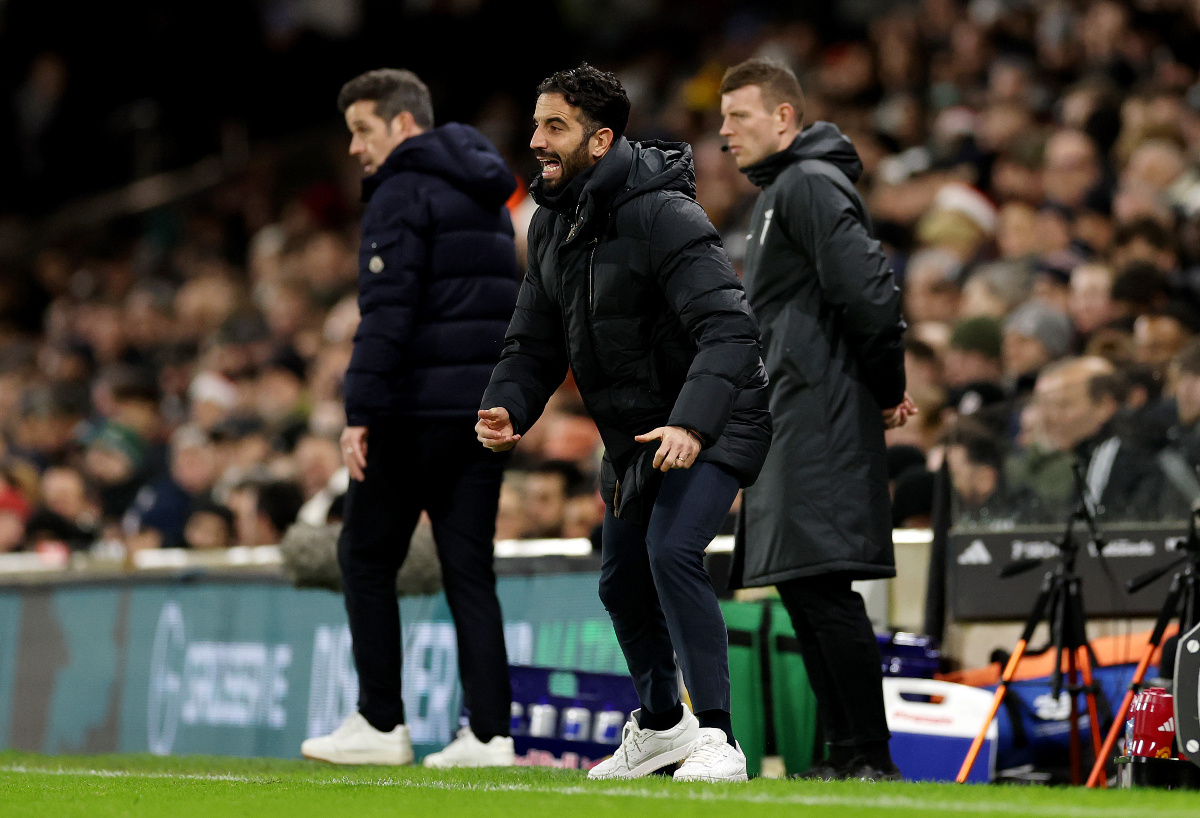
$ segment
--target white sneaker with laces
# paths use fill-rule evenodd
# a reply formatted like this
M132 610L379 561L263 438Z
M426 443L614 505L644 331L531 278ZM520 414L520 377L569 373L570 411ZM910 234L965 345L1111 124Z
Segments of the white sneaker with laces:
M640 728L637 719L638 710L631 714L623 729L621 743L613 755L590 770L588 774L588 779L632 779L641 777L687 758L691 752L700 730L698 721L686 704L683 704L684 716L677 725L667 730L657 731Z
M305 740L300 748L305 758L339 764L404 765L412 763L414 757L410 737L409 728L405 725L399 725L389 732L383 732L376 729L359 713L355 712L329 735Z
M699 728L699 736L691 753L680 767L674 774L674 780L683 782L698 781L714 783L721 782L744 782L748 780L746 759L739 746L731 745L723 731L717 728Z
M495 736L486 743L480 741L468 727L463 727L458 731L456 739L440 751L426 756L422 762L426 768L480 767L513 766L514 762L514 747L512 738L505 736Z

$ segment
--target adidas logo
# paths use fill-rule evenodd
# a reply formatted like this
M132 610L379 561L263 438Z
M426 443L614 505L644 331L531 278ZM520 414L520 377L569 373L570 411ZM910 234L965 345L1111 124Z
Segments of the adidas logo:
M1157 731L1166 732L1174 732L1175 730L1174 720L1173 716L1168 718L1168 720L1159 727Z
M960 565L990 565L993 561L992 556L982 540L976 539L958 556L956 562Z

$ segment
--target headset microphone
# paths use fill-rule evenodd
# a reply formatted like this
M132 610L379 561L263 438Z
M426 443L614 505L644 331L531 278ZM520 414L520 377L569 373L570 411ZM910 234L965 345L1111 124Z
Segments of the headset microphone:
M720 150L723 152L729 152L729 146L726 144L721 146Z

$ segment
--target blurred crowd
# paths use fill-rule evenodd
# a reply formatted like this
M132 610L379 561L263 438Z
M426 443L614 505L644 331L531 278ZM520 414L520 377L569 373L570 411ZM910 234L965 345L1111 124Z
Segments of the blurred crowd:
M830 120L852 139L867 169L860 184L905 296L909 388L921 415L889 436L895 525L928 525L937 469L949 466L959 522L997 527L1059 520L1077 499L1076 464L1098 511L1108 519L1181 519L1200 492L1200 164L1200 5L1179 0L1060 2L921 0L875 14L859 38L829 39L811 25L735 15L688 60L654 48L612 64L634 102L629 137L686 140L694 146L698 196L739 264L755 190L721 150L718 86L725 67L759 54L793 64L807 95L805 121ZM157 547L211 548L275 543L293 522L336 521L347 479L336 442L344 424L340 387L357 323L357 169L343 157L348 137L331 129L322 142L319 178L289 179L298 162L283 149L255 152L245 166L206 192L40 246L26 267L0 275L0 550L91 550L117 555ZM596 491L600 439L569 380L513 455L501 497L497 538L593 537L604 510ZM502 149L518 176L531 172L527 148L529 99L495 96L481 108L474 123ZM534 206L519 194L509 205L520 237Z

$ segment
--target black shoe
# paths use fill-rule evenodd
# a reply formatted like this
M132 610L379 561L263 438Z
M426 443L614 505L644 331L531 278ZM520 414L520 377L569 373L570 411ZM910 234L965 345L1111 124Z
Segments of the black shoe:
M845 778L845 774L841 771L829 764L822 763L813 766L805 772L792 777L798 780L815 780L826 781L841 780Z
M841 777L846 780L858 780L872 782L891 782L902 781L903 777L898 768L893 765L888 769L880 769L866 762L856 761L846 769Z

